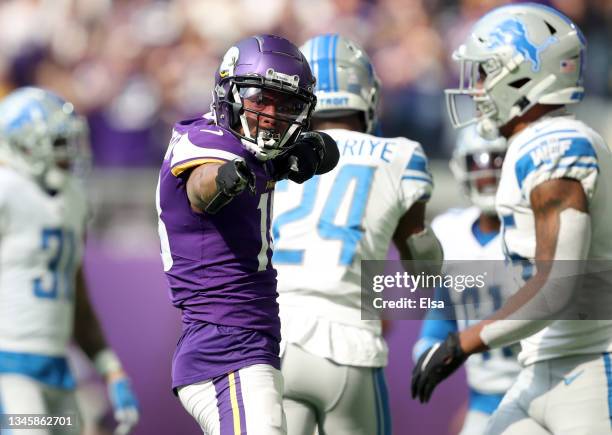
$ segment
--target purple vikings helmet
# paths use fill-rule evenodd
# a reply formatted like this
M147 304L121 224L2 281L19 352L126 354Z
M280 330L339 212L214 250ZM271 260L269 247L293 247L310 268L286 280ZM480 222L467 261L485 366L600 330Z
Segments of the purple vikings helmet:
M268 160L280 154L291 146L293 141L302 130L308 127L310 116L316 102L314 93L315 79L305 58L296 46L284 38L271 35L258 35L241 40L227 51L215 76L215 84L212 107L216 124L231 131L242 139L242 144L260 160ZM271 103L274 107L274 113L264 112L263 108ZM266 119L269 123L269 127L265 127Z

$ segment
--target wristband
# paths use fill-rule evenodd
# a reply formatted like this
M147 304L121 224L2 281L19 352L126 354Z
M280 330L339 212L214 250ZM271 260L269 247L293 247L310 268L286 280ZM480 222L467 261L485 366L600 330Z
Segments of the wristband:
M100 375L105 376L113 372L117 371L122 370L122 366L120 361L118 357L114 351L109 348L105 348L97 353L93 359L94 365L97 371Z

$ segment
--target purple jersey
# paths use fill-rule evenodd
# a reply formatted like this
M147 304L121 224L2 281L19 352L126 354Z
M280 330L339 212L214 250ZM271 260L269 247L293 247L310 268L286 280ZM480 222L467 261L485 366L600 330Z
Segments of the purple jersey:
M270 261L272 255L270 229L274 183L263 164L244 148L239 139L227 130L211 124L204 117L176 123L171 142L161 167L157 199L162 256L174 306L182 310L184 330L174 358L174 387L203 380L251 364L251 361L264 362L277 366L277 347L280 336L276 287L276 273ZM224 163L239 158L244 159L256 176L256 194L252 194L246 189L215 215L197 213L192 210L186 192L187 175L190 169L208 162ZM231 334L222 337L196 333L205 324L210 324L241 328L260 334L261 340L246 340L240 352L233 353L237 358L219 358L228 348L236 345L237 335Z

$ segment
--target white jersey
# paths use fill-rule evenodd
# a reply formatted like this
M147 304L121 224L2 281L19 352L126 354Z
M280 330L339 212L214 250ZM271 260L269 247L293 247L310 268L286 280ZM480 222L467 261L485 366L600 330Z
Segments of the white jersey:
M76 268L81 263L84 226L86 219L86 204L84 195L75 181L71 181L63 191L54 196L49 195L32 179L6 166L0 166L0 352L22 353L49 356L64 356L72 333L75 291L74 285Z
M340 364L371 367L381 367L387 364L387 347L381 335L381 321L361 321L361 260L385 260L390 241L400 219L415 202L428 200L432 190L432 181L425 154L419 144L404 138L383 138L352 131L335 129L327 131L337 142L341 157L338 166L328 174L315 177L301 185L284 181L277 184L275 191L273 234L275 239L273 263L278 272L278 286L283 340L297 345L314 354L331 359Z
M612 260L612 226L609 221L612 214L612 159L610 150L599 134L572 116L566 114L546 117L532 124L511 139L504 163L496 200L498 213L503 222L504 236L504 248L508 258L534 260L536 247L534 218L529 201L531 191L539 184L551 179L568 178L579 180L587 197L592 231L588 260ZM612 320L558 320L534 335L522 341L522 349L518 360L527 365L542 360L572 355L601 353L612 351ZM612 282L596 283L584 281L579 291L580 295L609 306L612 298Z
M436 217L431 225L443 248L445 260L456 260L483 261L501 263L504 259L500 233L488 237L473 230L481 212L476 206L464 209L452 209ZM503 394L512 384L521 368L516 358L518 352L516 348L508 347L494 350L471 356L466 362L467 381L471 389L484 394ZM492 310L500 307L503 299L512 289L504 288L504 283L490 281L486 287L467 289L461 292L449 291L458 331L478 322L476 313L466 311L489 305Z

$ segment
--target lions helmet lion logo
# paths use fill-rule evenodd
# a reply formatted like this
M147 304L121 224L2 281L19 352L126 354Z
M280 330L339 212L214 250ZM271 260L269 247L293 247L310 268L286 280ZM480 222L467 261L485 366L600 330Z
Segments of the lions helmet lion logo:
M540 53L553 43L559 40L554 36L549 36L547 40L539 46L535 44L527 37L527 30L522 22L517 19L512 18L504 21L495 28L489 35L489 39L487 45L488 48L494 48L511 45L514 49L524 56L532 65L532 71L536 72L539 71L541 66Z

